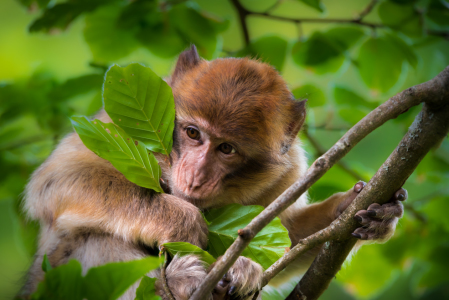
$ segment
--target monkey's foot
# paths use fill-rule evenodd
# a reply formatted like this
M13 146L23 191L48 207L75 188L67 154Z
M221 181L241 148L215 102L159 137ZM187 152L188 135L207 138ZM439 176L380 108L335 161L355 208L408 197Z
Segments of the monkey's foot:
M385 242L393 235L396 225L399 219L403 214L403 206L400 201L406 200L408 195L405 189L401 188L395 192L389 202L382 205L375 203L371 204L366 210L361 210L356 213L354 217L355 220L363 226L356 229L351 235L362 240L376 240L376 242ZM363 182L359 182L354 187L354 192L358 194L366 184Z
M166 277L168 288L175 299L180 300L187 300L204 280L207 274L204 264L197 256L193 255L180 256L176 255L166 269ZM168 300L169 298L162 286L162 282L159 279L156 283L157 294L161 296L163 300ZM208 300L212 300L212 294L205 299Z
M240 256L234 264L223 277L216 286L213 293L213 300L242 300L251 299L259 289L260 291L263 272L262 268L259 264L254 262L246 257ZM256 299L260 299L261 295L260 296Z

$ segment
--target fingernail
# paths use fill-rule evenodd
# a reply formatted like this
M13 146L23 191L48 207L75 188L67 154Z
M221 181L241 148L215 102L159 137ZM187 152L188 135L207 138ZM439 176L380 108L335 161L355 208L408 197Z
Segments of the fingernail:
M231 286L228 292L228 295L231 295L235 292L236 288L235 286Z
M223 287L225 287L227 284L225 281L221 280L220 280L218 284Z
M376 211L372 210L368 210L367 213L368 216L372 217L376 216L377 212L376 214Z
M361 235L360 234L352 233L351 234L352 236L356 238L361 239Z
M355 215L354 218L357 222L361 223L363 221L362 217L361 217L357 215Z

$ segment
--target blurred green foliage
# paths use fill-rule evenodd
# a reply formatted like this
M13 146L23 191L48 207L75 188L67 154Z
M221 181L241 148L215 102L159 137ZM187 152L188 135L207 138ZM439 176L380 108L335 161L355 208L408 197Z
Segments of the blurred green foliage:
M232 56L252 56L269 62L281 72L297 98L309 98L307 125L301 136L311 161L320 153L332 145L354 124L375 107L399 91L433 78L449 63L449 2L444 0L351 0L345 1L321 0L240 0L240 12L245 16L245 27L241 24L235 1L227 0L165 0L7 0L0 3L0 169L0 299L11 299L18 290L34 253L38 225L25 219L20 207L21 193L32 171L43 162L60 139L71 130L70 115L93 115L101 106L102 82L105 70L114 62L123 66L136 61L150 67L160 76L169 76L177 55L191 43L195 44L205 59ZM387 244L363 246L344 267L322 299L449 299L449 217L449 141L445 139L439 148L428 154L405 185L409 192L404 218L400 221L395 235ZM312 201L320 201L335 192L350 189L358 179L368 180L395 148L420 108L416 107L373 132L310 189ZM265 294L264 299L281 299L291 285L285 284L285 288ZM375 4L370 11L366 10L371 3Z

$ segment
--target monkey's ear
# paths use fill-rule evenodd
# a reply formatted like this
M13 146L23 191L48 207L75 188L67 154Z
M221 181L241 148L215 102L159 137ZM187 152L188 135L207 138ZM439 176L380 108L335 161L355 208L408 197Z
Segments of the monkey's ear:
M192 44L190 48L181 53L179 57L173 74L171 78L172 83L183 76L184 73L198 65L201 59L200 59L196 46Z
M287 126L285 133L286 138L283 142L281 148L281 153L284 154L289 150L291 146L303 124L305 120L306 114L306 109L305 105L307 101L307 99L300 101L292 101L289 109L290 115L290 121Z

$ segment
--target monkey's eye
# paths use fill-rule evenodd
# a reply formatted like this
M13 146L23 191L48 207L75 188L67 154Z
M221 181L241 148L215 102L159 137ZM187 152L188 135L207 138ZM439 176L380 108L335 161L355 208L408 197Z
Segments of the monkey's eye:
M234 148L230 145L226 143L221 143L223 144L220 144L218 148L222 153L227 154L235 153L236 152Z
M186 131L187 131L187 136L188 134L189 138L197 140L198 139L199 139L200 134L198 130L192 127L188 127Z

